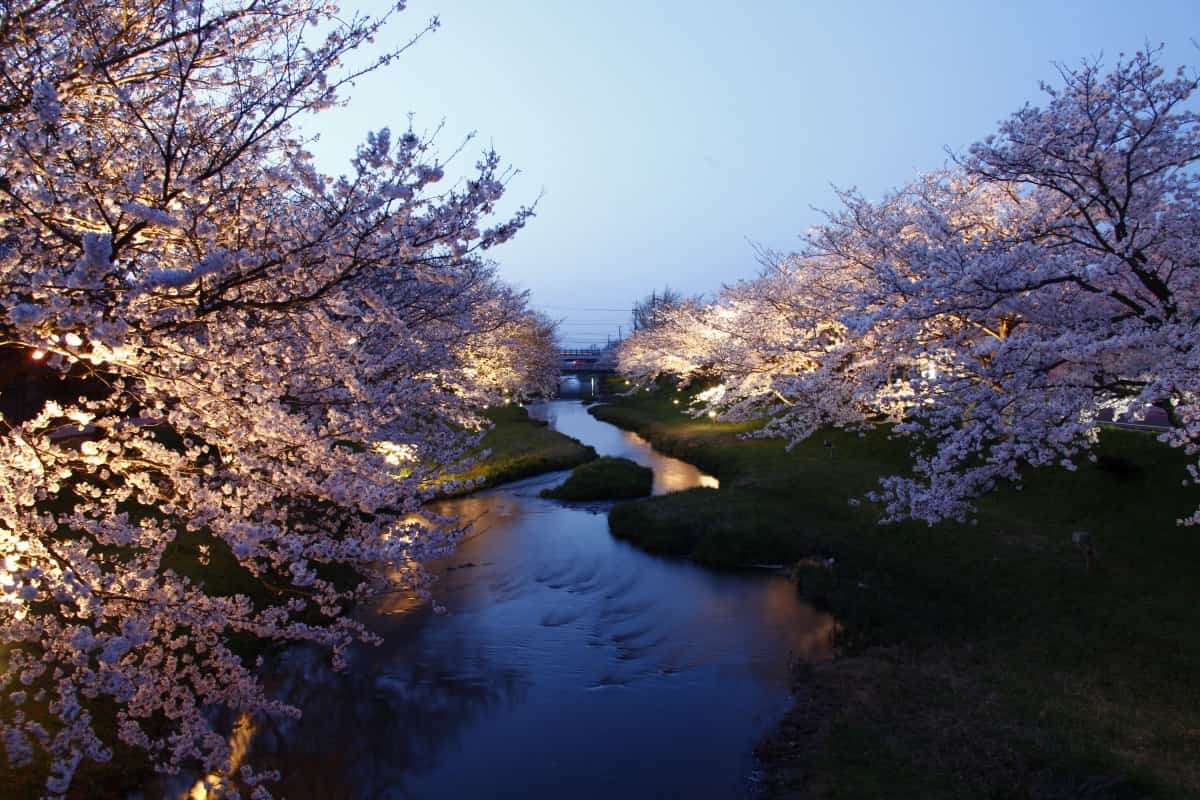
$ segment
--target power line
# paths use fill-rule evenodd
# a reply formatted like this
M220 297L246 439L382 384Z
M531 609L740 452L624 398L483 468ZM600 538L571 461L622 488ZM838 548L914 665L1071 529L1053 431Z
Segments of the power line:
M630 307L623 308L605 307L596 307L572 305L556 305L536 304L533 305L542 308L550 308L572 310L617 312L628 313L632 310Z

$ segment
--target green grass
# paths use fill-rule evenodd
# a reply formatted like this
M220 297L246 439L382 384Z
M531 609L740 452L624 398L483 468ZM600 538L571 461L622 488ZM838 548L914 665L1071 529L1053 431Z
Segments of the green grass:
M800 593L839 617L842 658L817 670L810 680L835 702L819 715L797 711L795 749L768 763L781 797L801 781L812 797L1200 797L1200 539L1200 532L1174 524L1200 501L1200 491L1183 485L1185 457L1142 433L1109 429L1101 439L1099 464L1083 464L1078 471L1040 470L1026 475L1024 490L1003 489L983 499L976 525L876 525L876 508L850 505L884 475L906 470L908 443L877 431L864 436L826 431L788 452L780 441L738 438L751 427L699 422L680 414L673 391L662 389L594 409L596 417L638 432L660 449L716 474L722 486L620 504L609 515L614 534L651 550L726 568L751 563L793 564ZM1089 531L1100 556L1091 573L1070 538L1078 530ZM858 670L859 680L846 680L846 669Z
M463 473L451 475L446 479L478 481L472 487L446 495L464 494L484 488L549 472L573 468L598 457L594 449L549 428L546 422L530 418L524 408L515 405L487 410L485 415L493 424L484 436L476 453L489 452L487 456Z
M562 485L541 491L542 497L571 501L587 501L643 497L650 494L653 486L653 471L626 458L603 457L577 467Z

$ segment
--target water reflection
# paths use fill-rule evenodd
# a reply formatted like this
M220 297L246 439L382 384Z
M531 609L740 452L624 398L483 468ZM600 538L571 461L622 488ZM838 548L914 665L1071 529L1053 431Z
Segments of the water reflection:
M646 440L634 433L622 430L596 419L587 413L587 408L583 403L564 401L531 403L527 408L532 417L545 420L557 430L593 446L600 455L624 457L654 470L653 494L657 495L699 487L720 488L718 479L685 462L657 452Z
M825 657L833 622L799 601L792 584L783 577L716 573L682 562L651 557L608 535L606 515L540 498L537 492L565 477L558 473L440 504L432 510L474 523L473 532L446 561L435 565L437 599L449 609L444 616L394 597L362 612L371 628L384 637L384 646L360 650L345 673L333 674L312 651L293 649L278 669L278 693L304 710L301 720L260 720L245 760L259 768L279 768L285 777L274 793L291 798L579 798L644 797L733 798L745 796L753 743L787 705L790 661ZM705 485L699 470L651 451L644 442L591 418L580 404L559 401L534 409L560 429L608 454L627 456L656 469L656 492Z
M242 712L234 723L228 740L229 748L229 775L236 775L244 762L246 753L258 727L249 714ZM197 781L184 796L186 800L217 800L230 794L229 788L237 789L235 785L231 786L226 775L210 773Z
M246 758L259 769L279 769L283 780L272 787L273 794L297 800L410 797L409 779L436 764L444 751L459 749L462 732L497 708L521 702L531 680L519 669L490 661L486 644L462 638L439 641L438 647L413 648L415 643L400 635L386 642L382 652L361 652L358 661L342 673L331 672L323 655L301 647L289 652L277 671L282 683L277 694L303 710L301 719L272 719L261 722Z

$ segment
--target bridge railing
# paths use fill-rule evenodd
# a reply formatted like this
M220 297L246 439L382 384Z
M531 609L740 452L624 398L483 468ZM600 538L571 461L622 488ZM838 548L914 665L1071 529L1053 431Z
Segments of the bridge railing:
M564 370L569 370L573 368L586 368L590 370L606 371L614 371L616 366L615 352L610 348L564 348L559 351L561 364Z

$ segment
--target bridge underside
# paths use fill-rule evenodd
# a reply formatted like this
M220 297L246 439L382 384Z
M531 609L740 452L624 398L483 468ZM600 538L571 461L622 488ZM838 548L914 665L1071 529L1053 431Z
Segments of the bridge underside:
M602 349L564 350L560 351L560 367L559 396L589 398L598 396L602 393L606 377L616 373L615 349L610 347Z
M604 377L612 372L574 370L570 372L564 371L559 377L558 391L559 397L596 397L602 393Z
M562 366L560 369L560 375L612 375L616 374L616 370L612 368L596 367Z

